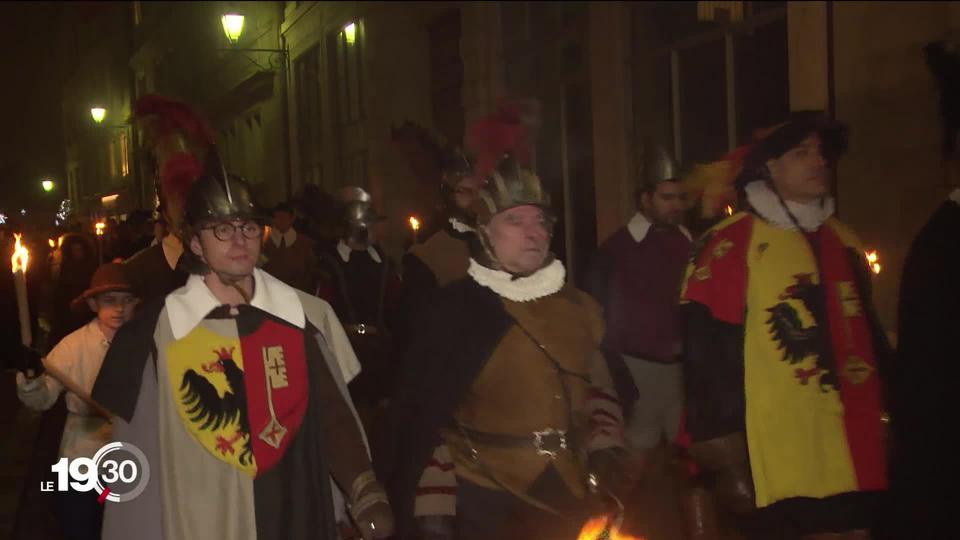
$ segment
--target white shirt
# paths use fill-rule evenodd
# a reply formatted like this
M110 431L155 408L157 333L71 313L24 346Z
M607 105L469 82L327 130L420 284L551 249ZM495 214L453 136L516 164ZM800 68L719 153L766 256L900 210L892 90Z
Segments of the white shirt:
M644 214L640 212L636 212L635 214L627 224L627 228L634 241L638 243L644 239L652 226L651 222L646 218ZM678 228L689 240L693 240L689 231L683 226L679 224Z
M281 240L284 240L284 247L289 247L293 245L297 238L296 230L291 226L285 233L280 233L276 228L271 228L269 237L276 247L280 247Z
M213 294L207 286L203 277L194 274L189 277L185 285L169 294L164 301L172 333L175 339L181 339L191 332L208 314L222 304ZM283 283L263 270L255 268L253 273L254 281L254 295L249 304L273 315L300 329L305 328L307 319L303 303L296 290ZM351 381L360 371L360 366L352 350L344 351L350 346L340 347L340 343L349 344L340 324L329 305L319 299L311 298L322 305L322 310L327 312L326 322L318 321L319 329L330 343L345 381Z
M44 364L50 371L67 378L89 396L110 343L101 331L96 318L89 323L63 338L44 359ZM60 455L71 459L79 457L93 458L94 453L110 440L111 425L90 408L80 397L68 391L65 399L68 412L60 448ZM43 384L33 391L25 393L18 388L18 395L25 405L36 410L48 410L57 400L64 387L58 380L45 373L42 377Z
M353 250L341 239L337 245L337 250L344 263L347 263ZM378 264L382 262L380 257L376 250L371 246L367 247L367 252L370 256L372 260Z

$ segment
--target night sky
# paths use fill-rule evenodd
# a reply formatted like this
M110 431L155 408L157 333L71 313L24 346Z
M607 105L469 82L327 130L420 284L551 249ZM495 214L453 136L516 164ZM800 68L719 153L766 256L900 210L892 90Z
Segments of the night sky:
M0 210L10 214L20 208L34 209L55 207L66 191L60 105L59 60L57 52L57 33L60 8L59 3L48 2L0 2L0 72L3 76L0 92L4 109L5 126L0 132ZM59 193L52 195L45 194L40 187L40 179L46 176L52 177L57 181Z

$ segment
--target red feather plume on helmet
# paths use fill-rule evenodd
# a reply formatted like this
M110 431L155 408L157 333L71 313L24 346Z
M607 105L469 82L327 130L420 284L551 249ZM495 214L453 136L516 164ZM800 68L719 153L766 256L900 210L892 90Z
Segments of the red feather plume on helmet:
M133 106L133 120L140 122L149 145L153 147L157 161L160 188L167 201L180 209L190 187L203 171L202 159L215 143L215 134L209 126L198 114L185 104L157 95L143 95Z
M498 164L505 155L512 155L522 167L529 164L530 146L533 142L534 132L539 123L539 112L534 101L502 101L494 114L478 119L466 132L466 146L476 158L475 173L481 177L486 177Z

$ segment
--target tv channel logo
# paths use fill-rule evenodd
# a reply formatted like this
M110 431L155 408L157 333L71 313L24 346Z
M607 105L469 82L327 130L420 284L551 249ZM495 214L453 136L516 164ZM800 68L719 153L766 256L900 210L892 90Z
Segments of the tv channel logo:
M51 466L51 471L57 474L57 480L41 482L41 491L50 492L63 492L71 490L82 492L96 491L99 503L112 502L126 502L134 499L144 491L149 481L150 469L145 454L133 444L124 442L111 442L100 448L92 458L80 458L70 459L63 457Z

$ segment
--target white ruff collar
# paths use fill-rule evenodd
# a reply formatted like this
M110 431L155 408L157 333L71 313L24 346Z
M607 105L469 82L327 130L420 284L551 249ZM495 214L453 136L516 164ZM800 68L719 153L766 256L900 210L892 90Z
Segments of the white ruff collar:
M949 199L960 205L960 188L957 188L953 190L949 196Z
M188 278L186 285L169 294L164 301L174 339L181 339L191 332L208 314L222 304L213 294L206 285L203 277L193 274ZM258 268L253 271L255 290L250 305L278 317L299 328L304 328L306 319L303 307L295 290Z
M461 221L456 218L450 218L449 222L454 230L462 234L466 233L475 232L474 228Z
M565 268L559 260L555 260L550 264L529 276L516 278L507 272L490 269L478 263L471 257L469 264L468 273L477 283L494 291L500 296L512 301L521 302L531 301L554 294L564 286L565 280Z
M753 181L745 187L747 202L766 220L777 227L788 230L796 230L797 228L793 221L780 203L776 193L769 187L765 181ZM784 202L805 232L815 232L830 217L835 213L835 203L832 197L827 196L822 199L822 203L809 203L805 204L789 201Z

